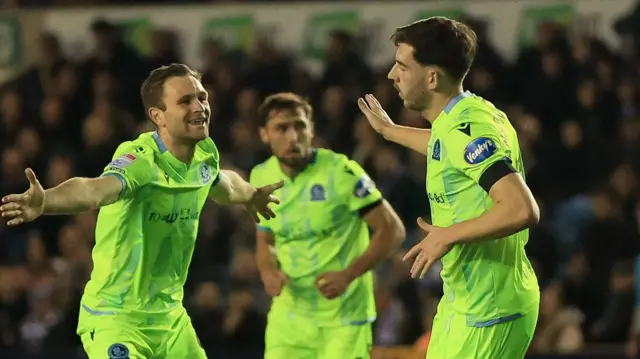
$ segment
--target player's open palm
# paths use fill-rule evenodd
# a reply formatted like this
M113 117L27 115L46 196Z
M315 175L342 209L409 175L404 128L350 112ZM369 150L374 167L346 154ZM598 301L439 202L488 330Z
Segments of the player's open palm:
M256 223L260 222L259 214L266 219L276 218L276 214L268 205L272 203L279 204L280 200L272 194L284 185L283 181L258 188L249 202L245 205L246 209L252 216Z
M440 259L451 250L454 238L451 237L452 234L449 228L438 227L427 223L421 218L418 218L417 223L420 228L427 232L427 236L419 243L414 246L403 258L404 261L414 261L411 271L412 278L423 278L434 263Z
M6 225L13 226L32 221L39 217L43 212L44 208L45 192L32 170L28 168L25 173L30 185L28 190L21 194L11 194L2 198L2 205L0 209L3 218L9 219Z
M383 108L376 98L372 94L368 94L363 98L358 98L358 105L360 109L376 132L381 133L385 127L394 125L394 123Z

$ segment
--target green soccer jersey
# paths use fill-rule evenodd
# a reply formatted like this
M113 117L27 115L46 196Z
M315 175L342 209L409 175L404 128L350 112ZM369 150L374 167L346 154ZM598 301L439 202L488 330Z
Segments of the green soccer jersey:
M123 187L120 199L112 204L101 208L98 217L96 231L96 242L92 255L94 265L90 280L86 286L82 301L82 308L93 314L114 314L119 313L167 316L174 308L180 307L183 297L183 289L195 244L200 213L212 187L219 179L219 156L216 146L209 137L198 144L192 162L188 165L178 160L169 152L155 132L141 134L136 140L121 144L114 154L113 161L106 166L102 176L115 176L122 181Z
M467 91L452 100L434 122L427 152L427 187L433 225L445 227L481 216L495 204L487 192L493 183L511 171L515 171L524 177L524 169L516 132L504 113L489 102ZM539 289L536 277L525 252L525 246L528 240L528 229L497 240L457 245L442 259L443 268L441 274L444 285L443 305L458 313L466 315L468 325L479 327L491 325L519 317L534 309L539 304Z
M306 318L321 326L332 326L364 323L373 321L376 315L373 294L373 277L370 271L353 282L341 297L331 300L326 300L315 287L315 278L326 271L338 271L344 269L367 249L370 241L368 226L361 215L382 201L382 196L372 181L358 164L345 156L328 150L316 149L311 164L292 180L282 172L277 158L273 157L251 170L250 182L257 187L285 180L285 186L276 192L282 203L274 207L277 217L269 220L263 220L257 229L274 233L278 261L282 271L290 278L279 297L274 298L272 310Z

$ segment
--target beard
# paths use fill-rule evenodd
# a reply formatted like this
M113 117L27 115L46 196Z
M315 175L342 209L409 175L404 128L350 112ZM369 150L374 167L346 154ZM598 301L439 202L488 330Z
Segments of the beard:
M300 171L304 169L309 163L311 159L311 158L310 154L309 156L303 156L295 158L291 158L277 157L280 163L284 164L285 165L295 171Z
M420 89L416 89L410 92L412 93L404 99L404 106L409 109L416 111L421 112L429 108L431 103L432 95L428 91Z

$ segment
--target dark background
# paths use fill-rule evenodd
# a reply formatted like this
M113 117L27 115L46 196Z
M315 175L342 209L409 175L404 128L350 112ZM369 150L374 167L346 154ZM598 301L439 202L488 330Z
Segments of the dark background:
M535 265L543 289L540 320L531 351L542 354L561 353L601 354L607 358L619 358L632 347L629 332L635 304L634 266L640 245L638 187L640 131L640 46L638 13L616 23L616 32L631 39L628 54L618 54L594 37L570 37L558 23L540 23L534 45L521 50L515 61L506 62L482 34L482 24L469 19L481 36L481 49L464 86L505 110L519 133L529 183L543 210L541 225L532 230L527 251ZM213 40L202 45L203 81L211 96L213 115L212 136L222 153L223 166L244 174L268 155L257 137L255 109L265 95L279 91L292 91L308 96L316 108L317 145L348 154L363 165L408 226L409 237L404 246L409 247L419 236L413 226L416 217L430 213L425 192L425 158L383 141L371 129L356 107L355 98L372 92L398 124L420 127L429 125L417 113L404 109L386 76L389 67L374 70L358 52L353 38L335 31L329 37L325 67L318 77L306 72L294 57L260 40L249 53L236 52ZM52 187L73 176L98 176L118 144L152 128L144 116L137 89L149 70L163 64L181 61L180 40L167 29L154 32L151 56L142 56L120 39L118 32L107 23L96 22L91 30L98 51L78 62L62 51L55 33L39 34L39 59L19 76L0 86L0 194L22 192L27 186L22 169L31 165L45 187ZM0 223L0 358L82 358L82 351L75 330L80 296L91 269L90 251L93 243L96 212L67 217L47 217L12 230ZM269 300L263 291L253 259L254 227L242 211L208 204L203 212L199 236L184 300L201 340L212 358L260 358ZM379 314L373 335L376 346L414 345L428 331L441 290L437 272L421 281L411 281L398 253L376 269L376 295ZM105 4L101 1L59 0L19 0L4 3L23 6ZM127 4L148 2L126 0Z

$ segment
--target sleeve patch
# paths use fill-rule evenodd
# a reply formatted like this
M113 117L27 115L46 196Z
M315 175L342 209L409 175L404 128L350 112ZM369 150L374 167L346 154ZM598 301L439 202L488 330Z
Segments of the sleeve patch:
M364 198L368 196L373 192L375 188L375 184L370 178L370 177L365 174L363 174L356 183L353 194L358 198Z
M465 161L469 164L476 165L484 161L489 158L495 153L497 152L497 147L495 141L489 138L485 137L480 137L473 140L466 146L464 154Z
M110 169L111 168L117 168L122 169L127 167L133 163L138 158L132 154L125 154L118 157L109 164Z
M111 171L119 173L124 175L126 171L121 168L112 166L109 166L107 169L107 171Z

